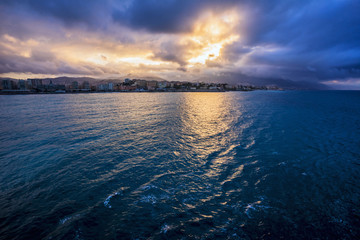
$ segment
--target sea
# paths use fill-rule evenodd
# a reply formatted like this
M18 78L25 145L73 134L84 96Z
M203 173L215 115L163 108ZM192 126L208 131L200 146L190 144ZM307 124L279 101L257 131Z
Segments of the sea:
M0 239L257 239L360 239L360 91L253 91L249 92L102 93L66 94L0 95Z

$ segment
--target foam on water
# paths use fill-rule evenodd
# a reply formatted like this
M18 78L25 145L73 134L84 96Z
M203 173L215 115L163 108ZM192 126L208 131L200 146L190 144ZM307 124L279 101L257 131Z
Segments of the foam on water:
M68 216L62 219L60 219L59 223L62 224L63 224L72 218L73 217Z
M142 186L140 189L144 191L152 189L157 189L158 187L154 185L150 184L148 185Z
M140 202L146 203L150 203L153 204L157 203L158 199L156 196L152 195L145 195L147 196L142 196L140 200Z
M171 227L172 226L170 226L165 223L166 224L162 225L160 232L161 233L166 234L169 229L170 231Z
M110 206L110 201L113 197L118 196L122 195L121 194L120 192L116 192L112 194L111 194L106 198L104 202L104 206L108 208L112 208L111 204Z
M78 214L71 216L67 216L61 219L60 219L59 223L62 224L64 224L70 220L71 220L80 216L80 214Z

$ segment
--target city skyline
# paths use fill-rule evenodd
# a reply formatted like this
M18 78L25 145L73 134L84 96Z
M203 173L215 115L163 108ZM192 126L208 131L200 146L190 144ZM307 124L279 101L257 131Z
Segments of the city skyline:
M69 76L73 77L116 78L152 76L172 81L200 81L204 79L215 82L246 83L257 85L282 85L278 82L291 85L308 84L309 88L360 89L360 55L359 32L360 18L357 13L360 6L359 2L351 0L313 1L273 1L269 3L257 1L187 1L176 1L172 0L160 1L139 1L135 0L119 1L36 1L16 0L0 2L0 77L7 77L24 79Z

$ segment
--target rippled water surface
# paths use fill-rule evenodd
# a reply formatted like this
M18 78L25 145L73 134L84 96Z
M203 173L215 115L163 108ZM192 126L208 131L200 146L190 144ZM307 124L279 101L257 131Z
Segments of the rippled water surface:
M289 91L270 92L257 91L252 92L200 93L124 93L0 96L0 239L292 239L354 239L360 236L360 92L352 91L303 92Z

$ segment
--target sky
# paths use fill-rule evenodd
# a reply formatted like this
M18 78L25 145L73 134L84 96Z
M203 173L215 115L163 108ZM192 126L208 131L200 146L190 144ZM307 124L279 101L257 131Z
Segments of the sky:
M172 81L213 81L269 85L308 86L312 88L360 89L360 0L352 0L193 0L0 0L0 77L25 78L37 77L80 76L99 78L114 78L155 76Z

